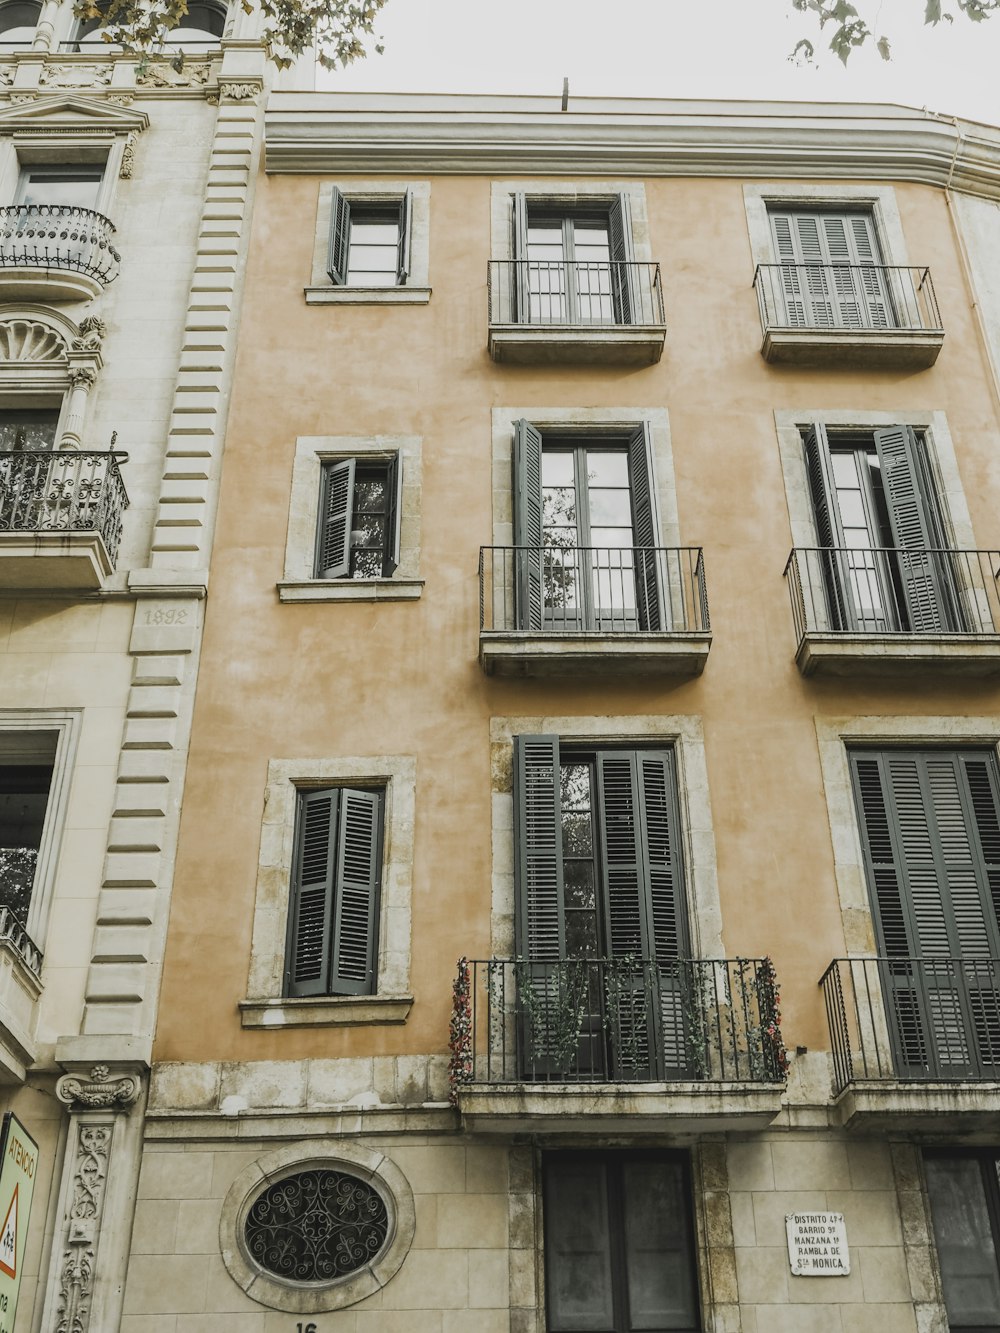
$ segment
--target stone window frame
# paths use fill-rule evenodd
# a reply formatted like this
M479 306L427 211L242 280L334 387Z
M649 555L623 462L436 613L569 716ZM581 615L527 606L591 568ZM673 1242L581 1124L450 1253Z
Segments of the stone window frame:
M625 433L645 423L649 430L653 489L652 499L658 544L668 548L681 545L669 415L664 408L578 408L528 406L492 408L492 545L512 546L514 541L512 480L514 427L517 420L525 418L544 435L548 431L588 433L620 430Z
M890 186L843 184L803 184L744 184L743 191L747 225L754 267L760 264L779 262L775 253L767 207L773 203L793 209L797 206L807 209L831 209L843 206L871 212L883 262L887 265L907 266L909 262L901 218L894 188Z
M271 759L268 763L255 895L247 996L239 1005L243 1027L261 1028L399 1024L406 1021L413 1002L410 986L412 876L416 777L416 758L398 755L320 759ZM298 795L303 790L338 786L356 786L385 791L376 993L363 996L337 995L296 998L282 996Z
M513 260L512 201L514 194L523 193L533 202L570 209L575 206L591 207L598 203L609 202L619 195L628 196L632 228L632 249L635 262L653 263L644 181L633 179L578 179L568 180L531 177L491 181L491 256L497 260Z
M398 1272L412 1244L415 1232L415 1209L412 1191L404 1174L387 1155L341 1138L322 1138L266 1151L249 1163L233 1181L223 1203L218 1231L222 1260L231 1277L249 1298L268 1308L303 1314L322 1313L346 1308L376 1294ZM342 1170L371 1184L385 1203L389 1219L389 1235L376 1260L354 1273L326 1284L294 1284L269 1275L255 1264L246 1250L245 1221L250 1208L264 1188L288 1176L314 1168Z
M872 956L877 952L875 929L864 862L864 852L856 808L848 754L851 746L991 748L1000 756L1000 723L996 717L971 717L952 714L917 716L887 714L815 719L823 789L826 798L836 880L847 956Z
M306 304L393 305L427 304L433 291L429 283L429 250L431 182L425 181L375 179L340 180L320 183L309 285L304 290ZM409 271L405 285L389 287L340 286L331 283L327 270L332 194L335 183L350 203L386 204L401 199L408 189L411 193L411 206L409 218Z
M718 873L703 724L699 716L650 714L605 716L495 716L490 719L491 798L491 951L494 958L514 957L514 817L512 783L513 736L531 734L553 734L577 744L624 747L671 746L675 755L684 865L685 890L692 956L707 959L725 957Z
M30 905L25 925L29 937L44 955L46 935L54 897L61 843L66 821L82 716L80 710L30 709L0 709L0 757L7 758L11 751L4 747L5 732L25 732L56 733L57 737L50 786L42 832Z
M319 436L297 437L293 464L283 577L276 585L281 602L322 602L415 600L421 596L424 580L419 577L421 537L422 437L409 435ZM398 453L402 466L402 481L399 564L393 576L361 579L324 579L315 577L315 556L323 464L354 458L364 462L386 461Z

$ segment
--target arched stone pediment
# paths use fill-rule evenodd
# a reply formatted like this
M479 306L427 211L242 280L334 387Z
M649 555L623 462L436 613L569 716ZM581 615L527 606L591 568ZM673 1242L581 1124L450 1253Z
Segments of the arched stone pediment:
M66 364L68 346L63 336L52 326L30 317L0 319L0 363L53 363Z

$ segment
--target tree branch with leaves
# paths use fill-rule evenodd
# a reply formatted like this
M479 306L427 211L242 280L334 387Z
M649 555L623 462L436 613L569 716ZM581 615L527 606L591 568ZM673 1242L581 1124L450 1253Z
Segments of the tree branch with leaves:
M878 30L877 24L870 23L849 0L791 0L794 10L815 15L823 34L833 24L828 47L845 65L853 51L869 43L873 44L884 61L891 60L891 44L887 34ZM913 0L915 4L924 3L924 23L933 26L943 22L953 23L957 12L973 22L982 22L1000 8L1000 0ZM803 38L797 44L790 59L812 61L815 57L815 45L809 38Z

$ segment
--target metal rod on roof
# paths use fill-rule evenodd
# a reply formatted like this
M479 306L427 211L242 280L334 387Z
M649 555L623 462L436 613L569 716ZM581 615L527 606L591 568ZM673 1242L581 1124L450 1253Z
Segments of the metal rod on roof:
M568 76L564 78L563 83L561 109L564 113L568 110L569 90L569 81Z

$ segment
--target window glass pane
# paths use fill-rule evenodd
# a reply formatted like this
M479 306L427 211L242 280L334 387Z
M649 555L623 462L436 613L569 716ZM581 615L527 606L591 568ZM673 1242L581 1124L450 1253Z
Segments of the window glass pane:
M980 1161L973 1157L945 1158L929 1157L924 1161L947 1314L952 1327L966 1326L995 1328L1000 1325L1000 1280L995 1243L985 1196Z
M566 952L569 959L589 956L596 957L599 953L596 916L592 912L570 911L566 913Z
M556 1161L546 1163L545 1206L546 1283L549 1333L602 1333L614 1327L609 1219L605 1165L600 1161Z
M842 523L845 529L852 526L859 527L866 527L867 521L862 497L860 491L852 489L838 490L838 502Z
M52 774L51 765L17 765L0 766L0 906L12 911L23 926L29 907Z
M569 860L564 865L564 898L567 908L578 909L594 909L596 905L594 866L592 861L580 860Z
M854 453L854 451L832 451L832 465L835 484L839 487L857 487L859 483Z
M58 411L42 410L0 410L0 451L37 450L48 450L54 448L58 415Z
M572 487L574 483L574 468L573 453L563 450L555 451L545 449L542 454L542 481L544 486L567 486Z
M596 526L605 525L627 527L631 530L631 512L629 490L591 487L589 494L591 524Z
M627 1279L631 1330L693 1330L697 1327L697 1310L684 1175L679 1162L625 1161L622 1173Z
M354 505L355 512L370 513L384 512L386 499L386 480L383 476L375 478L363 478L355 480Z
M358 549L352 552L350 574L351 578L378 578L383 575L384 565L384 553L378 549Z
M588 450L586 457L586 463L588 483L592 486L603 486L629 488L629 481L627 456L624 450L608 451L600 451Z
M576 498L575 491L571 486L548 486L543 487L543 509L542 520L545 527L572 525L575 532L576 518Z
M27 205L43 205L72 206L90 209L95 207L103 172L100 168L93 171L54 171L42 173L29 172L22 184L21 202Z

